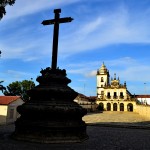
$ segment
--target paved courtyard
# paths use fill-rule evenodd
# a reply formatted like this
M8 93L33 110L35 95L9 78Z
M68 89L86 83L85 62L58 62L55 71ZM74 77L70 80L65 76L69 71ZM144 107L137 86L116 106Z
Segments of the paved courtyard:
M102 113L90 114L86 115L83 119L88 123L87 129L87 133L89 137L90 138L82 143L62 144L45 144L33 143L21 141L17 141L10 138L11 133L13 132L15 128L13 124L9 125L1 125L0 128L0 150L53 150L150 150L150 128L128 128L128 126L122 128L120 125L120 127L114 126L106 126L106 124L121 123L122 125L126 122L127 123L131 123L135 124L140 123L138 124L143 126L141 127L147 126L149 125L149 121L144 118L141 117L134 113L129 113L110 112L106 112Z
M100 112L98 113L90 113L83 117L83 119L86 123L91 124L104 124L104 123L108 124L112 123L110 124L145 124L150 125L150 120L148 120L148 119L141 116L137 113L131 112L117 112L105 111L101 113Z

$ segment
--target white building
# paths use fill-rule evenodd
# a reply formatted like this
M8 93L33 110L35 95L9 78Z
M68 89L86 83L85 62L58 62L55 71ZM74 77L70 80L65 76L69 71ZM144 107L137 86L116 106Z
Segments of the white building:
M74 102L78 103L80 106L88 110L86 111L88 112L92 112L96 111L97 105L95 102L96 97L88 97L82 94L78 94L78 95L74 100Z
M135 95L135 97L141 104L150 105L150 95Z
M16 121L16 120L19 115L16 109L18 106L23 104L24 103L22 99L18 96L0 96L0 124L6 124L11 123L15 121Z
M109 111L134 111L134 109L136 106L136 102L132 95L127 89L126 82L123 83L125 84L121 84L120 81L119 77L117 78L116 79L116 74L114 74L114 78L111 78L111 81L110 78L109 72L108 70L104 64L104 62L101 67L97 72L97 104L99 104L102 109Z

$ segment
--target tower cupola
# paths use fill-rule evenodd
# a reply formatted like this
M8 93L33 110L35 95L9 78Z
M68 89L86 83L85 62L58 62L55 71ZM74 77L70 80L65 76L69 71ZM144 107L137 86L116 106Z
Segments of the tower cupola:
M100 74L108 74L109 72L104 64L104 61L101 67L98 71L97 73Z

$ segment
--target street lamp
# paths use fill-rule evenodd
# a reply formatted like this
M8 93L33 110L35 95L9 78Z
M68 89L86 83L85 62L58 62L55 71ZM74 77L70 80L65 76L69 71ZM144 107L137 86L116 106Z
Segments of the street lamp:
M144 104L146 104L146 83L144 83L145 95L145 99Z
M30 88L30 90L32 86L32 82L33 78L31 78Z

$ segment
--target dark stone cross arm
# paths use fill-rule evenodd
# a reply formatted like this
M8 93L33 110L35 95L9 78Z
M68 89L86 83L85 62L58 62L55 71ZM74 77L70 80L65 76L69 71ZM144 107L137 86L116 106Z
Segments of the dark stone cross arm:
M74 19L70 17L65 17L67 18L60 18L58 21L58 23L65 23L70 22ZM44 25L48 25L55 24L56 20L54 19L50 20L45 20L41 23Z
M45 20L41 23L44 25L50 25L54 24L53 40L53 44L52 57L52 62L51 67L52 69L56 69L57 67L57 58L58 48L58 44L59 28L59 23L65 23L70 22L74 19L70 17L62 18L61 19L59 13L61 13L61 9L55 9L54 11L55 15L55 19L49 20Z

